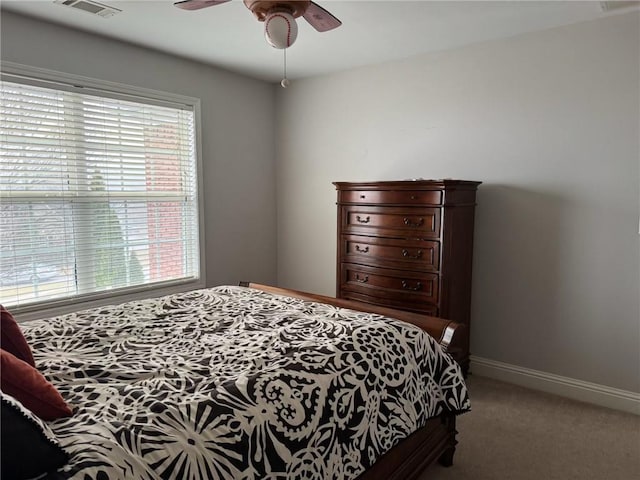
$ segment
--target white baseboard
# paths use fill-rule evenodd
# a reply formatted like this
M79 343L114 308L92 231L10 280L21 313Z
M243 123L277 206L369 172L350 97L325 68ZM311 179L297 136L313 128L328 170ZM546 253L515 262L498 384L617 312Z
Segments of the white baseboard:
M482 376L565 397L605 407L640 415L640 394L633 392L619 389L535 370L474 356L471 356L470 370L472 374Z

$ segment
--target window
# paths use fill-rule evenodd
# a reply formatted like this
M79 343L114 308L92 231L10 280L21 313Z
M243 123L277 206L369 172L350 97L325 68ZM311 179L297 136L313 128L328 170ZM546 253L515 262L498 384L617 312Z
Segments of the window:
M3 304L17 306L79 297L117 290L128 291L137 287L157 286L199 279L200 272L194 106L169 104L132 96L38 81L4 77L0 89L0 299Z

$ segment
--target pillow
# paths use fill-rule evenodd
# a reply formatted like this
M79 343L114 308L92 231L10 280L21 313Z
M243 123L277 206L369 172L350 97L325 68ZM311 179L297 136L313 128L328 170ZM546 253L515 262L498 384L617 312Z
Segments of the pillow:
M2 478L19 480L36 477L56 470L68 462L68 455L59 445L53 435L43 423L11 396L1 393L0 452L2 460L0 474Z
M34 359L30 348L19 326L10 312L0 305L0 347L32 366L35 367Z
M26 408L43 420L51 420L72 415L71 410L54 386L36 369L3 349L0 349L1 360L0 369L0 388L4 393L12 396L20 402Z

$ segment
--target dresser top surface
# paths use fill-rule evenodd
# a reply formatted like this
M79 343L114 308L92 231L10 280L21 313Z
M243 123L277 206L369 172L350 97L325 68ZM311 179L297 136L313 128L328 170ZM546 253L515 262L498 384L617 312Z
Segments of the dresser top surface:
M364 182L332 182L338 190L381 190L394 189L392 190L403 189L408 190L454 188L475 188L483 182L475 181L452 179L416 179L414 180L378 181Z

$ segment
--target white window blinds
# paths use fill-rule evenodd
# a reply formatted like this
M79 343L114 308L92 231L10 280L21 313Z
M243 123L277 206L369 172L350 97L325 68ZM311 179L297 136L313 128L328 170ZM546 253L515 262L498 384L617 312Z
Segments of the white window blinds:
M81 296L94 293L199 278L199 246L194 113L190 106L164 106L129 97L125 100L107 93L87 94L76 88L61 88L4 81L0 85L0 302L6 305L19 305Z

